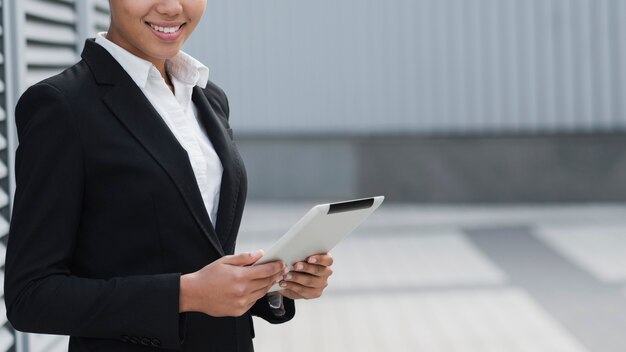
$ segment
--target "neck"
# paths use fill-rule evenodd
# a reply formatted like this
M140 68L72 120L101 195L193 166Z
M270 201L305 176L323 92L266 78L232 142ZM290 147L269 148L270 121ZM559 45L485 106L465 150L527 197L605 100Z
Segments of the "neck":
M170 88L173 92L173 85L166 71L166 60L157 58L151 57L142 52L128 43L114 28L110 27L105 38L126 50L132 54L140 58L150 62L155 66L160 73L166 83Z
M168 85L168 86L172 86L172 84L168 74L167 73L165 66L165 60L159 62L158 63L152 62L153 64L157 69L160 73L164 80Z

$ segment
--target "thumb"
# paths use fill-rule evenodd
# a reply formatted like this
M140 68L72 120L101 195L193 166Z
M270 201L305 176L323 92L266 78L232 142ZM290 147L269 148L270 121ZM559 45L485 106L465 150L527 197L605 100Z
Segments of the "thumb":
M258 250L254 252L246 252L234 255L229 255L222 258L222 263L226 264L238 266L243 266L250 265L254 263L261 258L264 254L263 250Z

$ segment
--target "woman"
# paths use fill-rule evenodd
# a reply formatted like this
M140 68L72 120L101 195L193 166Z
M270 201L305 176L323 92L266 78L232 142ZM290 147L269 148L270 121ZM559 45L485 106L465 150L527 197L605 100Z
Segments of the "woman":
M142 351L154 348L189 351L252 351L252 313L274 324L290 320L295 312L293 299L319 298L327 284L333 262L329 254L314 255L287 274L284 263L279 262L251 267L263 252L233 254L246 195L246 175L228 123L229 108L224 92L208 80L208 68L179 50L196 27L205 10L207 0L110 0L111 20L109 31L86 43L81 62L62 73L32 86L21 98L16 109L16 122L20 144L16 156L16 188L6 262L5 295L8 317L16 329L30 332L71 335L69 351ZM267 291L277 281L282 285L281 295L268 298Z

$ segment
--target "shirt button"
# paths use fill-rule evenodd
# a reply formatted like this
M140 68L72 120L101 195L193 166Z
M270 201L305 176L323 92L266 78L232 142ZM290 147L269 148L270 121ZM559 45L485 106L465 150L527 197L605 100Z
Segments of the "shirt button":
M151 341L150 339L146 337L142 337L141 340L141 344L145 346L147 346L151 345Z

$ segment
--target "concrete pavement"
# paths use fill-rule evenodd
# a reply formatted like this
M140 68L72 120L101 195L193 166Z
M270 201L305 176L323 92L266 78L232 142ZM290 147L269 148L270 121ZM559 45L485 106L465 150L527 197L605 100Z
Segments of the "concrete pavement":
M626 254L626 205L530 206L443 206L435 207L386 204L333 252L336 262L330 287L322 299L298 302L296 319L278 327L255 319L257 351L401 351L458 352L518 351L582 352L586 351L621 352L626 350ZM246 211L238 245L238 251L267 248L308 209L309 204L297 203L287 204L251 203Z

